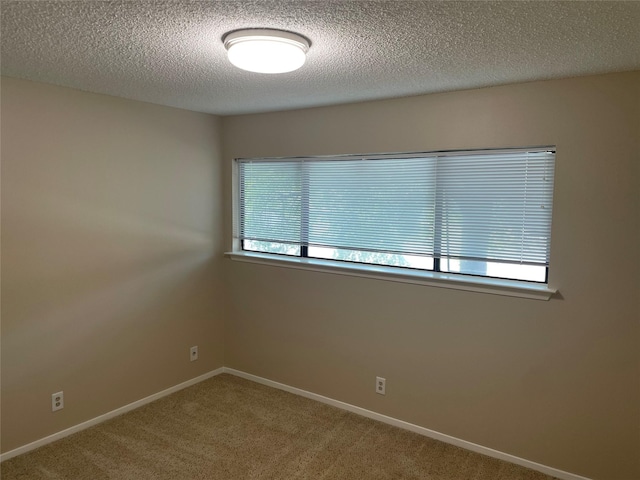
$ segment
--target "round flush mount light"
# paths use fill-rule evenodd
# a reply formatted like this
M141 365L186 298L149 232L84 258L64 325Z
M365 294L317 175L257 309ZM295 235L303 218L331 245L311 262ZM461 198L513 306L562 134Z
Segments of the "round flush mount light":
M304 64L310 44L308 40L301 36L290 32L270 29L249 29L230 32L223 37L223 41L228 53L229 61L236 67L252 72L273 74L290 72L298 69Z

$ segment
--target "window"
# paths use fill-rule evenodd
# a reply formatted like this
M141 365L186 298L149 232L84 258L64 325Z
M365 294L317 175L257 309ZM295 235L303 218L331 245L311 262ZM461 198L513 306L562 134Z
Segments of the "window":
M237 218L235 224L235 235L242 251L393 267L400 269L511 279L546 284L548 275L555 149L551 147L544 148L326 157L309 158L237 159Z

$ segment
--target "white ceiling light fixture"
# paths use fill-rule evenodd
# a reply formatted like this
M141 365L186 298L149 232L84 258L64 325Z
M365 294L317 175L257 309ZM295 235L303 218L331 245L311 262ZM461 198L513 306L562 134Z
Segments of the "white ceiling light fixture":
M280 30L266 29L247 29L227 33L223 38L224 45L228 52L229 61L235 66L241 69L253 72L270 74L291 72L300 68L305 62L310 45L308 40L297 34Z

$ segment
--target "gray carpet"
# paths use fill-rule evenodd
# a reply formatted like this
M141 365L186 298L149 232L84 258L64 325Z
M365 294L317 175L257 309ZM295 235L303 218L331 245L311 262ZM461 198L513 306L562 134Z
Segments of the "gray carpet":
M2 463L0 467L3 480L24 479L155 479L261 480L266 479L344 479L509 480L552 480L549 476L440 442L307 399L230 375L225 373L96 426Z

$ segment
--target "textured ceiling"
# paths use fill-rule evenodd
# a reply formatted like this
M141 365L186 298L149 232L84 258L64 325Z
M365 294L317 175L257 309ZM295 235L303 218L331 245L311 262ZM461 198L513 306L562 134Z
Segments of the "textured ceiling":
M272 1L231 0L220 1L1 1L1 74L73 87L85 90L210 113L229 114L281 110L462 89L517 82L640 69L640 2L549 2L545 1L485 2L395 1ZM253 27L285 29L302 34L313 42L304 67L296 72L279 75L255 74L239 70L229 64L220 38L230 30Z

